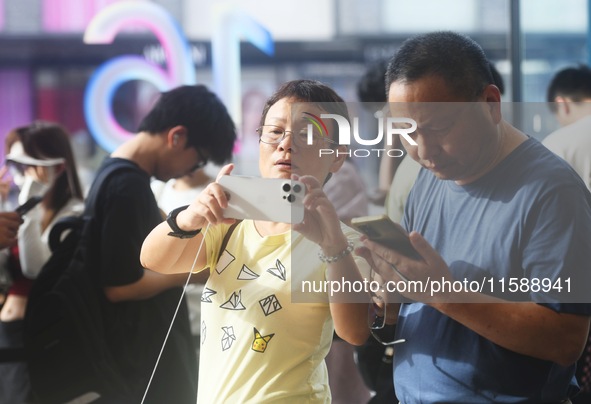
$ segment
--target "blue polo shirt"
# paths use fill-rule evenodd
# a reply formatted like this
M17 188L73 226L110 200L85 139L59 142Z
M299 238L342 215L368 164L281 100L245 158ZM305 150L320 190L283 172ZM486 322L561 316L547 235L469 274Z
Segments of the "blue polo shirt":
M494 294L498 296L502 278L507 283L511 277L560 279L564 288L569 277L571 292L554 290L537 294L505 292L502 297L509 300L533 300L555 311L590 316L591 309L591 196L577 174L563 161L551 153L535 139L529 138L490 172L471 184L460 186L451 181L438 180L427 170L422 169L407 202L404 224L408 231L415 230L422 234L441 255L448 265L455 279L481 280L485 277L495 279ZM574 365L567 367L513 352L497 345L430 307L419 303L402 304L397 327L397 338L405 338L406 342L396 346L394 372L396 394L402 403L532 403L557 402L573 394L578 390L574 376Z

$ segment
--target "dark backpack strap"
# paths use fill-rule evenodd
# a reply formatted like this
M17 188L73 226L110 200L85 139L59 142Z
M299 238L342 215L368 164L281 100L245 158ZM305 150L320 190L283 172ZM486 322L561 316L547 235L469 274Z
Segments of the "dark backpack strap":
M217 260L219 261L220 258L223 253L232 234L236 227L240 224L242 220L236 220L229 228L224 237L222 241L221 247L218 254Z
M52 252L55 252L64 239L63 234L67 231L82 231L85 222L83 217L77 216L65 216L67 217L60 218L53 226L49 234L48 240L48 244Z
M122 159L118 159L111 164L99 173L96 178L86 199L84 213L77 216L69 216L61 218L54 224L49 234L48 243L51 251L54 252L64 240L64 233L67 231L78 231L80 237L86 224L95 212L96 201L107 178L117 171L124 169L129 169L133 168L132 162Z
M134 163L125 159L115 159L111 164L98 173L92 185L88 195L86 198L84 216L90 217L94 215L95 211L95 206L99 195L101 194L103 186L106 181L111 175L120 170L137 168Z

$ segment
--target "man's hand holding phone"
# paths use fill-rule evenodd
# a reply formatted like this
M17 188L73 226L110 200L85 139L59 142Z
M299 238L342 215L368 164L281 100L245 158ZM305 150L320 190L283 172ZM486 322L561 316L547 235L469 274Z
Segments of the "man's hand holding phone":
M448 281L453 282L453 278L446 263L443 259L420 234L414 231L407 235L403 228L394 231L390 224L386 225L391 231L396 232L397 236L381 238L377 235L384 235L383 228L376 235L366 227L360 227L359 222L368 223L367 217L357 221L357 226L352 222L353 226L364 232L363 230L370 233L361 238L365 248L360 248L355 252L367 259L374 270L379 273L384 282L392 282L386 289L390 292L396 292L408 299L428 303L435 303L449 301L449 296L444 293L436 293L429 287L431 281ZM376 226L371 224L370 229L376 230ZM393 288L392 284L398 286ZM394 302L389 299L389 303Z
M395 250L411 258L420 259L420 255L413 247L406 231L398 224L394 222L386 215L380 215L378 216L368 216L353 218L351 222L351 226L360 232L364 234L371 240L381 244L387 247Z

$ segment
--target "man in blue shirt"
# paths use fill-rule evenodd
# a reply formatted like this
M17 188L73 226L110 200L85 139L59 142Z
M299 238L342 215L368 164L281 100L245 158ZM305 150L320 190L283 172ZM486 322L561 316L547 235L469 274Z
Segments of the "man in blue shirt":
M410 156L423 166L408 201L404 221L412 243L423 259L415 260L365 239L375 268L390 285L397 285L400 294L414 302L402 304L397 317L388 320L397 323L396 337L406 341L395 348L394 377L396 393L402 403L559 403L575 394L574 365L585 344L591 311L589 263L591 259L591 196L574 171L540 144L501 119L499 88L494 85L486 57L480 46L467 37L451 32L439 32L417 36L406 41L391 61L386 76L391 114L415 119L418 129L411 135L416 147L401 139Z

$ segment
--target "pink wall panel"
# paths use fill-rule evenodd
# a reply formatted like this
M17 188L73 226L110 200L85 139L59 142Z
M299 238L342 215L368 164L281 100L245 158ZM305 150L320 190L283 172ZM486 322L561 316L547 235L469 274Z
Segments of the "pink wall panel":
M5 16L5 0L0 0L0 30L1 32L4 28Z
M0 101L0 155L3 160L4 152L4 140L8 131L18 126L30 123L33 115L32 108L32 86L30 72L25 69L8 69L0 71Z
M91 19L99 10L108 5L120 1L118 0L43 0L43 29L48 32L83 32Z

